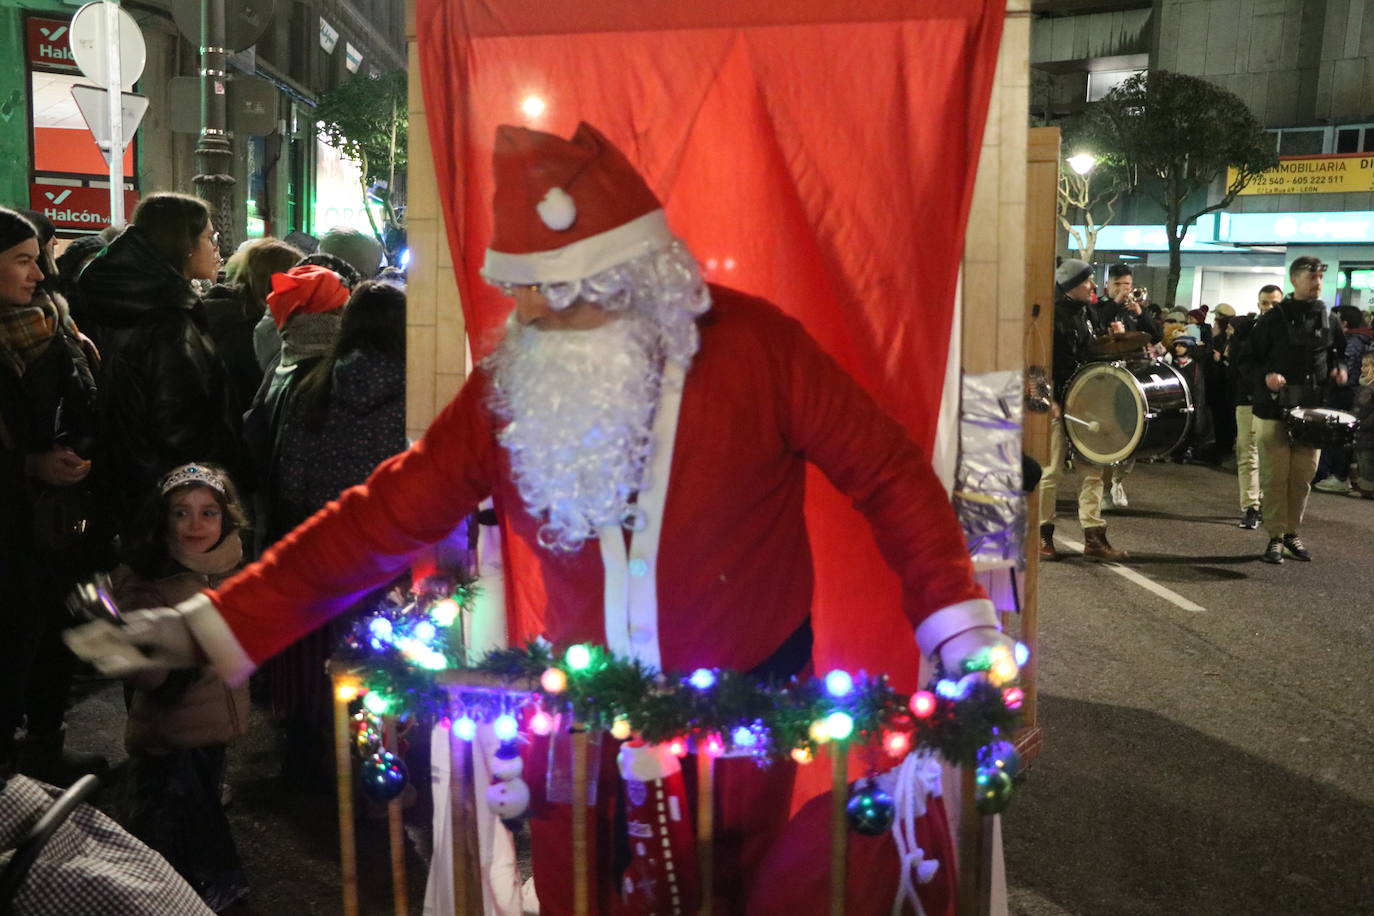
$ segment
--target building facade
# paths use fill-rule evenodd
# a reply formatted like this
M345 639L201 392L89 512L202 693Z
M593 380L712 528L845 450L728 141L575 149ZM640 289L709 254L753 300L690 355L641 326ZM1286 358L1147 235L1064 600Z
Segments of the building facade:
M1094 2L1037 2L1031 49L1033 123L1061 123L1130 74L1152 67L1202 77L1238 95L1272 135L1282 165L1245 190L1225 211L1204 216L1188 231L1178 302L1190 306L1228 302L1242 311L1253 307L1259 286L1272 282L1287 286L1284 265L1299 255L1316 255L1329 265L1326 299L1368 308L1374 303L1374 5L1358 0L1173 0ZM1136 282L1162 288L1168 257L1161 212L1144 199L1125 200L1114 223L1100 235L1095 260L1134 259L1140 264ZM1220 179L1208 194L1218 201L1224 191Z
M247 4L239 0L225 0L227 17L270 9L270 16L251 31L259 34L230 58L227 79L235 203L225 235L234 238L299 231L311 234L336 223L368 228L356 169L318 138L312 111L319 97L356 72L373 75L405 69L403 5L399 0L328 0ZM55 0L0 0L0 59L15 62L0 74L0 204L42 210L69 236L100 230L109 220L108 168L73 98L71 86L93 83L80 72L70 50L70 22L79 5ZM192 193L199 125L198 44L184 37L177 21L199 6L195 3L150 0L121 4L138 25L146 50L146 63L133 91L148 98L148 110L126 154L126 213L142 194L165 189Z

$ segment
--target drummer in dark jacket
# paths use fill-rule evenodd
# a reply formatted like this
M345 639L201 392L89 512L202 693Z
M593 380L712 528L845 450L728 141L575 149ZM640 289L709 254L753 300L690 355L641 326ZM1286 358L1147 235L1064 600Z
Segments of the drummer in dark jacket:
M1054 401L1051 428L1050 458L1040 483L1040 558L1051 560L1059 558L1054 541L1058 479L1063 476L1067 445L1062 419L1062 404L1071 379L1080 366L1092 357L1091 347L1095 338L1126 330L1119 320L1100 327L1092 309L1096 288L1091 266L1079 259L1065 259L1055 271L1056 289L1053 354ZM1082 477L1078 499L1078 516L1084 535L1084 558L1098 560L1120 560L1127 552L1112 547L1106 538L1106 526L1101 516L1104 468L1083 460L1080 464Z
M1289 274L1293 292L1257 320L1248 340L1246 374L1254 379L1253 414L1259 448L1263 523L1270 539L1262 558L1273 565L1282 563L1286 554L1302 561L1311 560L1310 552L1298 535L1319 456L1319 449L1291 439L1286 421L1291 407L1322 407L1328 383L1345 384L1347 373L1342 361L1346 347L1342 328L1320 298L1326 265L1313 256L1302 256L1291 262Z
M144 198L133 214L132 224L83 270L79 283L93 320L99 323L102 358L100 377L104 461L114 493L137 494L149 491L168 467L194 460L212 460L236 472L241 467L239 437L225 371L210 339L202 305L190 281L215 279L220 263L217 238L206 203L185 195L161 192Z

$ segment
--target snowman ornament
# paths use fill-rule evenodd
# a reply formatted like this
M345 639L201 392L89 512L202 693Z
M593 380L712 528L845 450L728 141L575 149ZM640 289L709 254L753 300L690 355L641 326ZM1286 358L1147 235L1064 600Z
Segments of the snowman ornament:
M486 788L485 797L488 808L502 820L515 820L526 813L530 802L530 789L522 778L523 762L515 742L509 741L501 744L494 753L489 763L489 772L495 781Z

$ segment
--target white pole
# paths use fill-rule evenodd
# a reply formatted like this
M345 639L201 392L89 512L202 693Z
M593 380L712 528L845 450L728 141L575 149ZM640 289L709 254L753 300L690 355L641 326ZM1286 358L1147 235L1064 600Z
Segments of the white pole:
M117 0L103 0L106 46L106 64L107 114L109 121L110 224L118 229L125 225L123 164L124 140L122 133L122 80L120 46L120 8Z

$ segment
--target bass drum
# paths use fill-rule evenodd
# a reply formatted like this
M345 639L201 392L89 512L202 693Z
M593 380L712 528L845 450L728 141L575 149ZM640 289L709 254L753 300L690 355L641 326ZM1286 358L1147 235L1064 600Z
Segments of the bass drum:
M1172 365L1161 362L1117 362L1089 363L1080 368L1070 381L1064 403L1065 432L1075 451L1089 462L1101 465L1116 465L1128 460L1158 458L1169 454L1183 442L1190 426L1193 410L1189 389L1183 377Z

